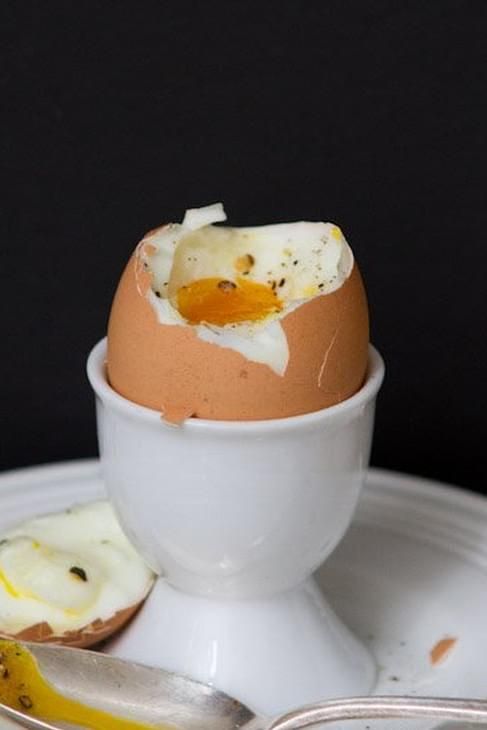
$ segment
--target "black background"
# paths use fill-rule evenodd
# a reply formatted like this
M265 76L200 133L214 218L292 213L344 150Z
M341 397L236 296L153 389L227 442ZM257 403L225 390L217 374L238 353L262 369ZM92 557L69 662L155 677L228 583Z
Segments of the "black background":
M484 475L486 385L486 124L487 4L485 0L268 2L70 2L3 2L6 61L0 80L7 115L2 144L7 173L2 241L1 465L2 469L96 454L93 399L84 372L86 354L105 331L111 297L126 259L144 231L168 220L180 220L184 209L223 200L232 225L303 219L332 220L342 227L356 255L368 286L373 340L387 360L387 378L379 399L373 464L487 491Z

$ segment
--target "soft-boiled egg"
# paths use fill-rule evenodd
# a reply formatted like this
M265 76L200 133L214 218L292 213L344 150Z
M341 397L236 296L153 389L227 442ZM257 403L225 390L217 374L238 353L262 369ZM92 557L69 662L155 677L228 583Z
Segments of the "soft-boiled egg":
M221 203L187 211L181 224L170 223L148 233L137 247L121 279L113 302L108 331L108 378L113 388L131 401L159 410L168 422L178 422L189 416L227 420L269 419L307 413L338 403L360 389L366 370L369 331L367 301L360 274L350 248L338 226L321 222L301 222L239 228L214 225L227 219Z
M72 646L90 646L106 638L129 620L148 593L153 583L153 575L123 534L110 505L105 500L75 507L63 512L32 519L5 533L0 540L0 635L34 641L47 641L68 644Z

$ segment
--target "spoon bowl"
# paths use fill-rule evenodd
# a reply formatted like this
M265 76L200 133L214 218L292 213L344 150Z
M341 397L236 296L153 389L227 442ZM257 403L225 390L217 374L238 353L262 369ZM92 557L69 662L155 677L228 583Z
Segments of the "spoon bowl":
M102 653L22 641L22 645L36 658L42 676L60 694L85 705L99 709L119 718L129 719L155 727L168 725L180 730L229 730L233 728L255 728L251 723L255 718L254 713L242 704L214 688L167 671L121 660ZM36 720L28 714L2 707L2 711L18 722L26 716L29 724L23 726L35 728L72 727L66 725Z

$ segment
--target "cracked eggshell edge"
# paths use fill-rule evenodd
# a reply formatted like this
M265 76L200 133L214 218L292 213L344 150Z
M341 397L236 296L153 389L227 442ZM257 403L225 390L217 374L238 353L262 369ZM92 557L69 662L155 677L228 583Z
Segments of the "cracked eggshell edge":
M111 617L105 620L98 619L79 629L66 631L62 634L55 634L48 622L39 622L13 634L5 633L0 630L0 638L5 639L38 643L56 644L78 648L87 648L98 644L113 635L129 622L144 602L145 598L141 601L118 611Z

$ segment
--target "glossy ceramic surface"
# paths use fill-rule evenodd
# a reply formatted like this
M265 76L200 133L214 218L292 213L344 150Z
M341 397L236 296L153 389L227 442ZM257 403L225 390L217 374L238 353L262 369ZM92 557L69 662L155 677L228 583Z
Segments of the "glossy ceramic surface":
M376 693L383 695L393 694L486 697L485 677L487 673L487 632L485 624L485 606L487 602L487 500L467 492L417 478L373 470L369 474L353 522L344 539L317 575L318 583L325 588L331 603L358 637L367 643L377 661L379 671ZM89 461L68 463L7 473L0 476L0 532L28 517L65 508L73 504L103 497L104 488L98 463ZM438 724L431 720L401 721L372 720L365 723L372 730L409 730L454 729L450 723ZM443 662L432 665L429 652L445 635L457 638L455 646ZM343 729L365 730L364 721L344 723ZM2 728L17 727L2 719Z
M259 598L295 587L323 562L343 535L351 519L367 467L372 435L375 397L383 379L384 366L379 354L371 347L369 372L365 385L356 395L336 406L299 417L251 422L232 422L189 419L180 427L166 426L158 413L127 401L110 388L105 377L106 344L104 340L95 347L88 360L88 374L97 397L97 417L102 467L110 498L131 541L157 572L163 574L171 585L183 591L215 598Z

